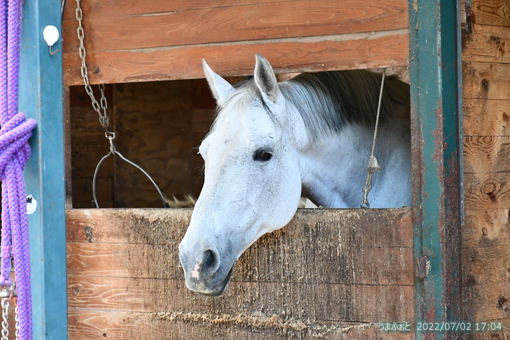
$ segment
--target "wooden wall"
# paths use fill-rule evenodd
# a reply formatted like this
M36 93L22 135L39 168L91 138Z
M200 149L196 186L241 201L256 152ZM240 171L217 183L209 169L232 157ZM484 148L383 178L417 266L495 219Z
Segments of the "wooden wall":
M236 264L232 280L224 295L214 298L197 295L186 288L178 257L178 246L189 222L191 211L186 209L108 209L82 210L74 209L67 212L67 230L69 322L69 338L74 340L113 339L184 339L336 339L371 339L414 339L414 332L383 332L378 330L376 322L412 322L414 318L414 278L411 209L376 210L300 210L289 225L281 230L263 237L245 252Z
M202 171L203 161L197 153L197 148L213 122L215 102L204 79L179 81L115 84L106 86L106 93L109 104L110 129L116 133L115 145L118 151L126 157L140 166L152 176L166 198L173 202L173 197L184 202L188 196L198 197L203 181ZM83 86L70 87L71 156L72 204L73 208L90 208L92 199L92 177L97 163L109 150L109 144ZM102 164L98 174L96 190L99 204L102 208L130 208L162 207L161 200L155 188L141 172L118 157L110 157Z
M89 73L90 80L94 83L119 83L145 81L202 78L201 59L205 58L221 75L234 76L252 74L255 53L260 53L270 60L278 73L408 65L408 1L400 0L385 2L370 0L352 0L347 2L334 0L301 0L293 1L271 0L215 0L141 1L91 0L82 2ZM77 25L74 2L68 2L65 10L62 30L63 42L64 82L66 86L82 84L76 32Z
M465 186L466 224L463 228L463 306L467 319L502 322L505 326L505 331L473 334L471 338L484 339L510 339L510 175L510 14L508 0L472 0L472 16L473 28L472 33L463 33L464 128Z

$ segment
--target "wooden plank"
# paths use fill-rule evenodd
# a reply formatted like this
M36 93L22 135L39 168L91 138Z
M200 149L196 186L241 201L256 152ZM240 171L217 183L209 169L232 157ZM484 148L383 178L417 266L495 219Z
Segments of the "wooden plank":
M510 172L510 136L503 136L499 137L491 136L484 136L480 137L474 136L464 137L464 173L487 173Z
M510 182L508 177L508 173L466 173L464 186L465 190L465 206L467 210L479 211L481 210L486 211L490 210L507 209L510 205Z
M494 333L498 334L499 323L502 323L504 332L507 336L510 334L508 312L510 309L510 290L507 283L503 282L497 283L475 284L473 280L468 277L469 283L463 287L463 299L465 306L465 312L468 316L468 320L474 320L497 324L492 326ZM482 339L491 339L490 337ZM480 324L479 329L483 326ZM503 340L505 337L501 337ZM498 337L493 338L498 339Z
M372 0L357 0L346 2L327 0L297 0L291 2L287 1L268 3L245 4L244 6L232 6L224 5L202 9L194 8L161 12L132 15L125 15L121 12L97 13L93 10L84 14L84 25L90 53L102 51L123 50L135 51L141 49L146 49L176 46L273 39L320 36L404 29L408 28L407 1L401 0L389 2L380 2ZM63 46L63 53L77 53L76 46L78 42L76 32L78 25L75 16L63 21L63 41L70 41Z
M469 283L478 285L483 284L508 282L510 275L508 270L510 261L510 248L506 245L496 245L498 246L469 248L463 250L463 273L464 281Z
M488 247L503 245L510 245L510 224L509 209L499 209L501 210L476 211L468 210L466 213L466 224L463 230L462 236L463 242L463 248Z
M510 79L510 64L496 63L468 62L464 62L463 67L463 95L464 99L495 99L510 100L510 86L508 86L508 79Z
M267 316L260 313L246 314L239 313L233 315L221 314L169 312L149 313L112 311L99 313L95 310L88 310L84 311L71 309L69 313L69 339L75 340L124 339L137 339L142 340L167 339L171 333L171 340L203 339L212 340L227 340L244 339L248 340L269 339L274 340L301 339L308 340L320 338L326 340L370 340L374 339L397 340L413 340L415 335L411 333L387 332L381 332L373 325L360 322L351 322L335 323L312 320L300 321L284 316L275 315Z
M213 314L223 314L250 313L261 310L265 315L288 314L299 319L310 318L308 319L335 322L350 321L377 322L383 320L407 320L412 315L413 295L413 287L401 285L360 285L356 286L293 282L232 282L223 296L213 299L195 294L187 289L183 280L96 277L70 275L68 286L69 307L77 309L91 309L109 311L156 312L169 312L174 311L190 313L199 313L207 311ZM391 308L380 309L375 306L391 306ZM392 299L399 297L398 302Z
M190 221L192 209L73 209L67 211L67 243L88 243L92 234L92 243L121 244L168 244L169 241L180 242ZM409 223L411 218L411 211L407 208L397 209L299 209L289 225L273 234L277 235L285 232L289 235L305 232L306 229L312 231L320 227L335 235L335 239L327 242L343 241L337 237L348 237L351 246L366 247L400 247L409 248L413 246L412 233ZM270 233L267 238L274 239ZM85 229L90 230L86 234Z
M231 283L225 294L218 298L213 299L192 293L185 286L178 258L178 245L190 221L191 209L117 209L67 210L68 280L70 337L79 339L86 334L88 340L105 335L110 338L158 339L170 329L181 326L181 321L188 321L182 336L197 338L196 331L200 328L225 337L226 327L231 337L285 339L298 336L305 339L321 336L327 339L348 339L354 333L357 339L369 339L378 333L371 323L381 321L413 321L414 275L412 249L411 208L385 210L310 210L299 210L292 222L281 230L264 236L245 252L236 265ZM279 320L277 325L267 324L263 327L256 326L272 318ZM400 339L401 334L384 333L386 337ZM342 331L347 322L353 327ZM123 314L121 324L116 317ZM302 325L296 330L292 325Z
M283 0L259 0L255 1L251 0L180 0L168 1L156 0L148 2L140 2L132 0L124 1L120 3L116 0L89 0L82 3L81 6L85 14L92 13L94 17L99 17L140 16L155 16L167 14L173 12L179 12L193 10L204 10L202 9L216 10L223 7L244 7L256 4L260 5L279 4L287 2ZM350 0L351 6L361 7L361 5L369 6L386 6L378 4L374 1L360 0ZM75 19L75 6L69 5L65 7L64 16L64 21ZM320 1L315 2L327 6L333 7L342 5L333 0L328 1L330 2ZM315 3L310 1L312 9ZM405 3L401 2L401 6Z
M321 251L319 255L313 254L305 256L299 254L303 250L299 247L296 251L296 245L288 240L275 248L268 249L255 246L244 254L236 264L232 280L237 281L275 282L296 281L305 283L356 284L394 284L413 285L413 270L412 249L396 247L386 248L340 246ZM69 243L67 247L68 257L68 274L73 275L84 273L91 276L98 277L107 276L122 277L176 279L183 279L178 257L178 241L171 245L129 245L82 243ZM298 260L300 264L288 267L293 260ZM265 237L260 242L269 241Z
M233 277L235 281L324 283L359 284L413 284L413 264L409 230L410 217L404 210L397 213L386 211L378 215L377 226L372 225L376 220L365 214L360 215L355 211L347 211L341 222L330 220L323 221L323 217L339 215L334 213L300 212L301 218L297 217L289 226L274 234L264 236L242 256L236 265ZM68 216L68 272L74 276L85 272L92 276L102 276L183 279L178 257L178 245L188 224L189 215L179 210L147 211L131 210L135 213L108 214L94 221L92 215ZM312 252L307 251L307 242L323 244L323 248ZM78 237L82 242L70 242ZM104 239L109 243L100 243ZM348 221L358 218L356 222ZM292 265L298 258L298 263Z
M473 13L473 23L477 24L481 24L497 26L503 26L510 27L510 7L507 0L473 0L471 4L472 9Z
M149 51L117 51L91 52L87 54L88 69L98 72L89 72L90 83L115 83L203 78L201 61L204 57L215 70L224 76L236 76L253 74L254 54L259 53L265 56L272 63L276 73L285 73L363 68L406 66L408 61L408 31L404 30L387 32L321 37L247 42L240 44L232 44L185 46L177 48L156 48ZM82 84L79 56L74 54L63 54L64 64L64 83L68 86Z
M510 118L510 106L508 100L469 99L465 99L463 103L463 109L464 119L463 123L465 136L510 136L510 128L509 124Z
M463 60L473 62L487 62L510 63L510 50L508 50L510 46L510 27L506 27L479 25L473 25L473 33L463 33Z

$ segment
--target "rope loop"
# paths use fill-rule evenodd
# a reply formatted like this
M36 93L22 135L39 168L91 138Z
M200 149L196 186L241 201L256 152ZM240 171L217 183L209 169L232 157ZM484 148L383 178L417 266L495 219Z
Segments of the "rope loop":
M30 155L30 148L28 144L28 140L31 136L36 124L35 120L31 118L27 119L24 113L20 112L7 121L0 129L0 180L4 181L5 177L5 170L6 166L10 161L14 161L23 168Z

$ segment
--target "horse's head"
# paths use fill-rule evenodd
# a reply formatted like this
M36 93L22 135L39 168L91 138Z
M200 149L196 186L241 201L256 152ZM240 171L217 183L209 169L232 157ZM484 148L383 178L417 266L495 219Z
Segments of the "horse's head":
M246 249L262 235L285 226L290 220L298 207L301 191L298 151L307 141L305 128L300 115L285 102L271 65L264 57L257 55L254 77L234 87L210 69L204 60L204 72L218 107L218 115L208 135L201 144L199 151L205 161L205 182L195 207L189 227L179 247L179 253L188 288L202 294L215 296L222 294L230 279L234 263Z

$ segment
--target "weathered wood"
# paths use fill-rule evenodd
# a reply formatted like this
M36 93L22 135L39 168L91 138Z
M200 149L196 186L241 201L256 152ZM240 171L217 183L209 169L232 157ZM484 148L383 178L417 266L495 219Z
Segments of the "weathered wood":
M510 309L510 291L507 282L476 284L473 278L468 275L466 283L463 288L463 298L465 306L466 320L475 320L480 322L497 323L492 327L499 328L498 324L501 323L505 334L510 334L510 321L508 317ZM478 336L473 339L504 339L507 337L497 337L495 335L502 332L495 329L491 332L486 330L485 332L474 332L473 336ZM494 334L494 337L486 336L489 334ZM485 333L485 337L480 336Z
M464 137L464 158L465 162L464 173L487 173L510 172L510 136L505 136L499 137L487 136L475 137L477 136Z
M150 313L115 311L104 311L88 310L84 311L70 309L69 314L69 338L75 340L122 339L158 340L173 339L171 340L204 339L210 340L241 339L251 340L266 339L277 340L296 339L352 340L371 340L375 339L396 340L414 340L414 333L384 332L379 332L375 325L358 322L333 323L307 319L305 322L275 315L267 316L262 313L248 314L239 313L231 315L227 314L221 314L174 312L160 312Z
M481 24L497 26L503 26L510 27L510 7L507 0L473 0L471 4L472 9L473 13L473 23L477 24Z
M510 248L506 245L495 245L497 246L469 248L463 250L464 271L463 273L464 281L473 285L481 285L483 284L508 282L510 278L510 273L508 269L510 266Z
M473 25L473 33L463 33L463 60L467 61L509 63L510 61L510 35L510 27L506 27L479 25Z
M191 337L198 328L197 323L215 334L225 334L224 324L230 327L233 338L257 338L261 332L270 338L285 339L297 336L307 339L317 335L339 339L348 338L340 329L348 322L353 322L356 329L364 325L357 338L368 339L377 332L374 326L365 325L380 321L407 321L413 318L414 280L411 221L411 209L373 210L300 210L289 225L281 230L263 237L246 251L235 266L232 282L223 296L213 299L194 294L185 287L178 257L178 245L187 227L191 214L190 209L123 209L119 210L71 210L67 212L68 271L70 315L69 319L71 339L79 339L85 333L93 339L104 333L116 339L134 336L141 339L159 339L166 330L176 328L187 314L194 322L182 333ZM273 316L281 320L279 325L254 326L246 320L268 320ZM137 316L120 326L117 315ZM386 333L407 340L410 335ZM303 325L301 330L292 329L291 323ZM144 335L137 336L142 329ZM241 315L246 316L234 322Z
M498 63L464 62L463 71L463 87L464 85L463 95L465 99L497 99L510 100L510 87L508 84L508 79L510 79L510 64Z
M299 38L279 40L264 40L240 44L184 46L179 48L156 48L149 51L120 51L88 52L87 57L90 72L89 76L91 83L112 83L199 78L203 78L201 59L205 58L216 71L224 76L235 76L253 74L254 53L260 53L270 60L277 73L283 73L397 66L406 66L408 58L408 37L407 30L378 33L369 33L310 38ZM64 83L69 86L83 83L79 69L80 62L77 53L63 55L64 63Z
M463 103L464 124L464 136L506 136L510 135L510 128L509 124L510 120L510 106L507 100L470 99L465 99Z
M109 311L158 312L184 311L192 313L199 313L212 310L219 314L249 313L262 310L264 315L282 314L297 318L337 322L362 320L366 322L377 322L383 320L406 320L411 315L407 310L413 307L413 287L402 285L360 285L356 286L293 282L245 282L235 281L230 284L225 295L214 299L198 296L185 287L184 280L172 280L128 278L94 277L79 275L70 275L68 286L69 308L92 309ZM395 310L392 301L397 296L405 301ZM374 305L389 306L385 309L376 309ZM336 299L328 299L332 295Z
M509 209L496 210L481 211L470 210L466 212L466 223L462 233L463 243L463 248L485 247L489 247L501 245L510 245L510 232Z
M467 210L483 211L490 210L507 209L510 205L510 183L508 173L503 172L501 173L466 173L464 186L465 190L465 205Z

